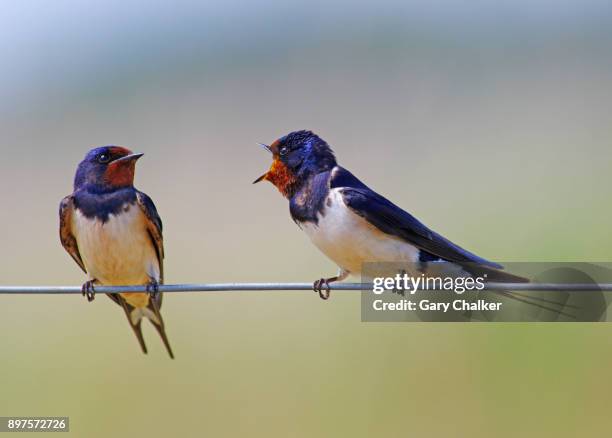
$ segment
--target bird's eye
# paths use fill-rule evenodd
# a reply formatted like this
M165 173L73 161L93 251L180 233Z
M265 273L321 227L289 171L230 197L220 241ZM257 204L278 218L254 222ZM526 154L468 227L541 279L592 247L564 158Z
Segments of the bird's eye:
M282 156L286 155L289 151L288 147L284 146L286 147L282 147L279 151L279 154Z
M105 164L109 162L110 160L110 155L105 153L103 153L98 156L97 161L102 164Z

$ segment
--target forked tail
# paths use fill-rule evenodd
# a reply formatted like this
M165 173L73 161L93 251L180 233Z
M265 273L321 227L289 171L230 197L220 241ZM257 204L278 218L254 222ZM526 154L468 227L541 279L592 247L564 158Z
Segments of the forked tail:
M150 298L146 307L136 307L127 302L125 298L118 294L108 294L109 297L122 306L126 314L129 323L133 330L144 353L147 354L147 348L143 337L141 325L143 317L147 318L156 329L160 336L167 350L170 357L174 360L174 355L165 331L164 323L161 315L159 309L161 305L162 297L162 293L158 293L156 299Z

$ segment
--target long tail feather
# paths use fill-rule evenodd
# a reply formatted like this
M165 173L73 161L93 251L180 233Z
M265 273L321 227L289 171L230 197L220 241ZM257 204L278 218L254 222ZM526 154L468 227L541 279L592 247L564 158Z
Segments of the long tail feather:
M170 357L174 360L174 355L165 331L164 323L159 309L162 301L162 295L160 292L156 299L149 299L146 307L135 307L130 304L120 294L107 294L113 301L122 306L126 314L127 319L135 334L143 352L147 354L147 348L143 337L141 325L143 317L146 317L153 325L159 334L167 350Z
M569 318L576 319L575 315L568 313L562 310L564 305L563 303L555 302L550 303L561 307L559 308L555 308L540 304L533 301L535 298L515 293L508 291L492 291L495 293L529 305L558 314L565 316Z
M129 323L135 334L144 354L148 353L147 349L142 332L141 324L142 318L138 319L135 323L131 316L134 309L134 307L130 306L127 302L118 295L119 299L118 302L120 303L124 310Z
M565 304L567 303L521 293L504 289L503 291L491 291L496 294L545 310L574 319L576 319L575 315L563 310L569 308L579 309L579 307ZM471 264L465 268L474 275L482 276L486 276L488 282L515 283L528 283L530 280L524 277L519 276L506 271Z
M165 331L164 323L159 310L159 304L161 304L161 294L159 294L159 298L157 301L153 299L149 300L149 307L154 313L156 317L155 319L149 317L149 319L152 324L158 332L165 346L170 357L174 360L174 355Z

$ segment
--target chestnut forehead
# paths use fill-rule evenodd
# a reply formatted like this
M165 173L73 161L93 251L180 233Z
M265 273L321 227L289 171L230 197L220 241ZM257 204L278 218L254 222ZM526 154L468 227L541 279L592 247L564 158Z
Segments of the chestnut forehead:
M273 154L277 154L279 150L280 144L280 139L277 139L279 140L275 140L272 144L271 142L270 148L273 153Z
M118 146L112 146L108 148L109 153L114 156L124 156L132 154L132 151L124 147Z

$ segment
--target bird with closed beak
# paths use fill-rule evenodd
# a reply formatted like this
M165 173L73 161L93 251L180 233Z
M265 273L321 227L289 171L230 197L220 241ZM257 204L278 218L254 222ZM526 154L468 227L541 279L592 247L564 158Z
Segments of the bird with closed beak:
M73 193L62 200L60 206L60 238L62 245L88 277L82 288L83 294L91 302L94 298L96 285L113 286L146 285L147 292L106 294L122 307L144 353L148 353L141 329L142 318L148 319L157 330L171 358L174 358L166 333L160 310L162 302L162 294L158 290L163 281L163 261L164 255L161 219L152 200L133 186L136 161L144 154L136 154L126 148L118 146L104 146L90 150L77 168Z

